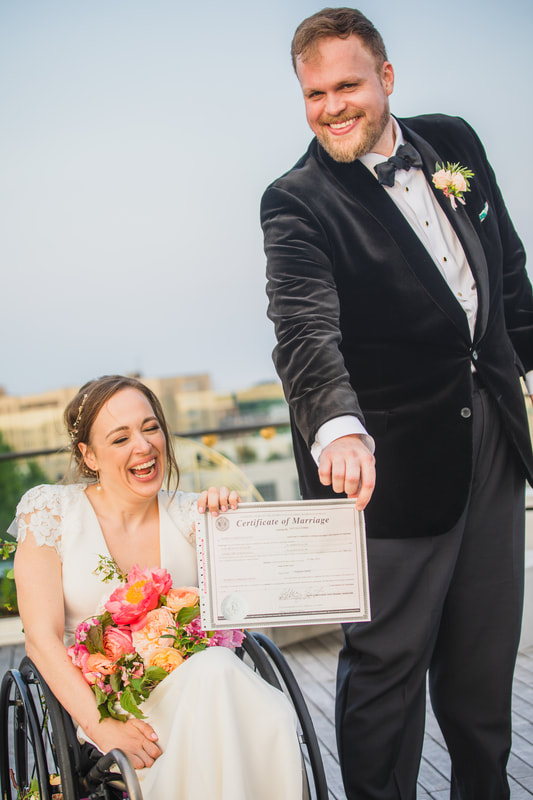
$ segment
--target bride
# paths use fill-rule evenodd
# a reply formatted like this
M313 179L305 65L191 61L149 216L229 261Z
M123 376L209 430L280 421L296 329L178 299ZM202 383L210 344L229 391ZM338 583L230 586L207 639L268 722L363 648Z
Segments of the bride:
M85 384L65 409L65 422L72 442L72 458L77 470L77 482L67 485L43 485L30 490L21 498L13 527L19 541L14 562L18 602L25 632L26 650L60 702L77 722L79 739L92 741L104 753L115 747L124 750L137 770L145 800L162 800L170 795L181 800L297 800L302 797L302 774L294 711L282 693L269 686L225 647L211 647L190 657L159 684L141 707L146 719L122 722L111 718L100 721L94 694L66 652L78 623L98 612L118 583L103 584L95 571L102 556L112 559L123 574L134 566L167 568L175 586L197 585L194 526L198 513L218 514L236 508L239 498L235 491L210 489L197 495L169 491L179 476L168 429L158 398L142 383L130 377L106 376ZM162 489L165 473L167 490Z

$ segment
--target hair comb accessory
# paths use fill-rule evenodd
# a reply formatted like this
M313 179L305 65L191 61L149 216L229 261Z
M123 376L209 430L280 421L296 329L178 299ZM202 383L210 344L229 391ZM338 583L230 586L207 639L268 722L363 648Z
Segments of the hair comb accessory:
M89 394L85 393L82 399L82 401L79 407L77 416L74 424L71 431L69 431L72 443L75 443L78 434L78 430L79 424L84 406L87 399L88 395Z

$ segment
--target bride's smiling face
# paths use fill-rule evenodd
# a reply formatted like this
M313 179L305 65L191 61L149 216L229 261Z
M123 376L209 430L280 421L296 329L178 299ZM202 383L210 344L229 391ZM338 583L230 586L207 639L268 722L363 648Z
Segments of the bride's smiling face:
M118 391L101 408L92 425L89 444L80 443L79 447L89 468L99 473L102 490L121 493L132 492L138 497L148 498L156 495L163 482L166 463L166 446L163 432L148 399L139 390L128 387Z

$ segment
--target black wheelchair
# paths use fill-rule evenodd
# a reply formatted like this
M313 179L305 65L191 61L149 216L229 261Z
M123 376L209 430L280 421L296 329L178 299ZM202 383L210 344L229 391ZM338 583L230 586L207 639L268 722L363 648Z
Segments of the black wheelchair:
M5 674L0 687L0 783L2 800L17 800L31 796L30 787L38 787L35 797L41 800L142 800L142 793L134 770L125 754L117 748L104 755L88 743L80 745L71 718L54 696L30 659L25 656L18 669L11 669ZM328 789L318 742L311 718L303 696L290 667L278 647L264 634L246 632L246 636L236 653L268 682L290 698L298 718L298 730L304 774L304 796L314 800L328 800Z

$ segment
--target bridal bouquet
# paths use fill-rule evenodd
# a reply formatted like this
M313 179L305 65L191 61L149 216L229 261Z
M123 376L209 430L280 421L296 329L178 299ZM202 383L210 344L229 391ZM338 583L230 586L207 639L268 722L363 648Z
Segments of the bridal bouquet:
M109 560L103 559L98 571L104 572L104 580L108 580L116 574L123 584L113 592L105 605L105 612L79 623L75 633L75 644L66 651L95 693L101 720L109 716L125 721L129 715L144 718L139 706L148 697L153 688L190 656L212 646L239 647L245 635L241 630L206 632L201 627L198 589L194 587L173 588L170 574L164 569L140 569L136 564L127 575L121 574Z

